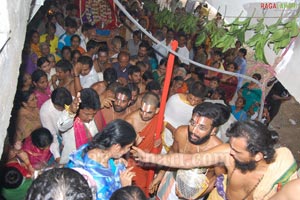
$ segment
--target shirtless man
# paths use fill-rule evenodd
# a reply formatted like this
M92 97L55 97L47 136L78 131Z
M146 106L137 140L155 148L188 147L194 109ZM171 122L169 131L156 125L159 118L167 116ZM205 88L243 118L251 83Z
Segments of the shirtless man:
M60 61L56 63L56 74L52 76L52 78L51 79L53 88L55 89L59 87L64 87L70 92L73 97L75 97L75 90L74 81L72 75L71 76L72 65L69 61L65 60L60 60ZM58 79L58 84L57 82Z
M227 132L227 135L230 139L228 144L223 144L207 151L193 154L176 154L158 155L146 153L139 149L134 147L135 151L133 152L136 159L141 161L155 163L166 166L184 168L202 167L215 165L219 163L223 163L227 169L228 176L224 175L217 178L218 187L211 192L208 199L232 199L236 200L245 199L258 199L256 200L268 199L283 185L290 180L297 178L296 170L297 168L295 160L289 149L282 147L276 149L275 146L278 141L278 135L275 131L271 131L264 125L260 122L256 121L246 121L242 122L236 121Z
M230 114L230 110L225 106L221 104L215 104L208 102L204 102L204 103L197 105L193 110L192 116L188 125L179 126L176 131L174 135L174 142L170 149L169 153L187 153L192 154L206 151L218 145L222 144L222 141L215 135L218 127L223 124L226 120L223 116ZM164 170L161 170L153 181L150 187L150 192L153 193L156 189L159 183L162 183L158 191L158 196L162 199L168 199L173 200L178 199L175 193L175 184L169 184L168 186L165 184L166 180L172 179L175 181L173 170L166 173ZM219 167L211 168L202 168L209 182L208 188L205 191L200 197L202 197L209 193L213 189L217 173L217 175L222 173L222 168ZM223 106L226 109L222 109ZM227 112L225 114L222 112Z
M158 120L159 104L160 103L159 98L155 93L148 92L143 95L142 102L140 109L135 111L127 116L125 119L128 122L133 126L137 134L136 145L137 146L147 152L150 152L156 145L160 145L159 141L155 141L155 137ZM148 194L148 185L149 183L147 179L150 168L149 167L145 168L143 166L139 166L133 159L129 159L129 164L134 166L133 171L137 175L133 179L136 185L140 187L147 196Z
M164 115L164 120L166 124L166 127L162 136L163 144L163 148L162 152L164 153L168 152L169 149L173 142L173 135L177 127L188 124L190 119L193 108L197 105L203 102L205 97L207 93L207 88L201 81L197 81L189 86L189 92L185 94L183 93L179 93L174 95L169 98L166 104L166 109Z
M102 109L102 111L106 124L116 119L123 119L130 113L130 109L128 108L130 104L131 98L131 92L128 88L124 87L118 87L115 92L115 98L111 103L111 107Z
M108 49L104 47L100 47L97 54L98 55L97 59L96 59L93 61L94 67L97 73L102 72L106 71L104 70L111 67L112 65L109 60L108 51Z

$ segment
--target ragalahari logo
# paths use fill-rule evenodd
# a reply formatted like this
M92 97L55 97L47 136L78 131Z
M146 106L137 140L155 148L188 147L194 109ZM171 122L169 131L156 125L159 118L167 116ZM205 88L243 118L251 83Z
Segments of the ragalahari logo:
M274 3L276 2L267 2L263 3L260 3L260 7L263 9L298 9L299 7L299 3L294 3L284 2L280 2Z

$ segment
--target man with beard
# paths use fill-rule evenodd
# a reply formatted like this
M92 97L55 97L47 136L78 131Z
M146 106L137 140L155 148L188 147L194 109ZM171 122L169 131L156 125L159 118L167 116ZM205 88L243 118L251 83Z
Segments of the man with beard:
M225 165L228 175L222 175L217 178L216 187L210 194L209 199L213 200L220 199L255 199L259 200L264 199L268 199L289 181L298 177L296 173L297 166L295 160L290 150L285 147L274 148L278 140L278 134L274 131L270 131L263 123L256 121L245 121L241 122L237 121L227 130L227 135L230 139L228 144L220 145L207 151L193 154L176 154L160 155L148 154L137 148L133 152L138 160L145 162L149 162L171 167L190 168L201 166L211 166L222 163Z
M159 105L160 101L158 96L151 92L146 92L142 98L141 105L139 109L128 115L125 119L128 122L133 126L137 134L136 144L135 145L147 152L150 152L154 147L158 147L161 143L160 140L155 141L155 137L158 120ZM134 166L132 171L137 175L133 179L134 183L143 190L143 191L148 196L148 191L149 183L153 180L147 180L148 174L151 168L148 166L139 166L131 157L128 161L130 166Z
M94 68L98 74L99 75L99 79L100 81L103 80L103 76L101 80L100 75L101 73L102 75L102 77L105 70L105 69L113 67L110 61L109 62L108 49L107 47L99 47L97 56L98 55L97 59L94 60L93 63Z
M222 144L222 141L215 135L219 126L226 122L230 113L229 107L221 104L216 104L208 102L204 102L204 103L197 105L193 110L192 116L190 120L189 125L183 125L178 127L174 135L174 142L170 149L169 154L176 153L186 153L190 154L202 152L209 150L218 145ZM168 199L173 200L177 199L181 196L178 192L178 197L175 193L175 188L176 183L174 175L174 171L178 171L173 169L168 171L161 170L153 181L150 188L150 192L153 193L157 188L160 182L160 186L158 190L158 195L159 199ZM201 168L201 171L206 174L207 180L209 184L207 188L204 193L199 196L202 197L209 193L213 189L216 178L216 174L220 174L223 171L221 167L216 166L216 167L205 168Z
M138 66L134 65L133 65L128 68L128 83L135 83L139 88L140 93L143 94L145 91L146 86L142 81L141 70Z
M123 119L132 111L127 107L129 107L131 100L131 91L126 87L118 87L115 92L115 97L113 101L111 102L110 103L111 107L107 108L108 107L103 108L102 111L106 124L107 124L116 119Z

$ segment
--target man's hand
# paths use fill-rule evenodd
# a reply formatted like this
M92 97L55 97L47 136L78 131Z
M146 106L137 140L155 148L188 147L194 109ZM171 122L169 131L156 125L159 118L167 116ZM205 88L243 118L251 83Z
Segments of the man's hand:
M70 111L75 114L79 108L79 104L81 103L80 92L78 92L76 97L74 99L70 106Z
M134 146L132 146L132 148L131 152L136 161L147 162L151 161L150 160L149 156L150 154L145 152L139 148Z
M82 70L82 64L79 62L77 62L74 67L74 76L79 76Z

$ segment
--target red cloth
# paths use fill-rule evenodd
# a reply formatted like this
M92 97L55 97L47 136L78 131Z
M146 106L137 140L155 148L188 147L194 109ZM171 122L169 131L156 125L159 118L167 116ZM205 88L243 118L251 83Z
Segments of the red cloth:
M84 124L78 116L74 118L74 126L73 124L74 130L76 146L76 150L77 149L84 144L85 144L92 140L92 136L90 132L84 125ZM94 118L94 120L98 130L98 132L102 131L102 130L106 125L104 118L100 109L96 114Z
M229 78L225 81L220 81L220 83L219 87L223 89L225 92L225 99L227 103L231 101L236 91L238 83L238 81L237 77L233 76Z
M150 171L150 169L154 169L153 167L147 166L147 164L142 165L144 166L139 166L137 162L136 163L134 159L130 158L128 161L129 166L134 166L133 170L132 171L136 174L134 178L133 179L134 184L141 188L146 195L148 195L149 191L148 189L150 184L147 180L148 174ZM151 121L139 134L141 137L145 137L143 140L137 147L147 152L149 152L154 148L155 138L155 134L157 126L158 120L158 115L156 115Z
M26 138L24 143L22 147L22 150L26 152L28 156L29 160L31 164L34 169L39 169L42 167L46 166L51 156L50 147L49 145L49 147L45 149L41 149L33 145L31 138L32 137L27 137L29 138Z

